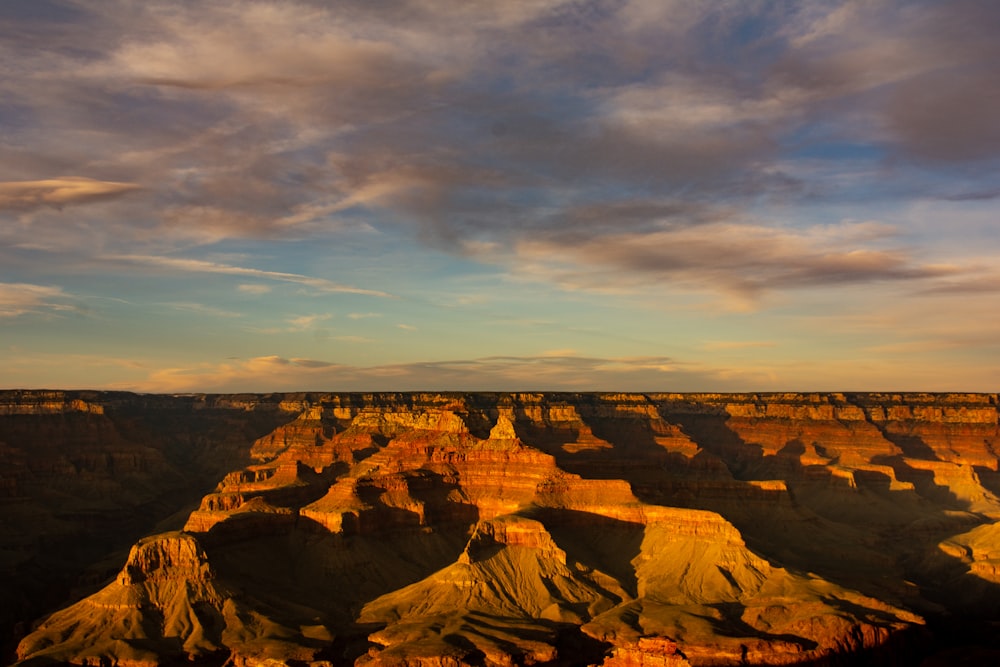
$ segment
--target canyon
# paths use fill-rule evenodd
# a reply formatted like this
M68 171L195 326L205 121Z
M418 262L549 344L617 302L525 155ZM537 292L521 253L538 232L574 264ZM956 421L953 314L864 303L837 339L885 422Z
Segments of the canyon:
M123 392L10 390L0 392L0 618L9 663L21 665L353 665L373 667L546 666L662 667L679 665L1000 665L1000 424L997 394L789 393L777 394L479 393L323 393L216 395L142 395Z

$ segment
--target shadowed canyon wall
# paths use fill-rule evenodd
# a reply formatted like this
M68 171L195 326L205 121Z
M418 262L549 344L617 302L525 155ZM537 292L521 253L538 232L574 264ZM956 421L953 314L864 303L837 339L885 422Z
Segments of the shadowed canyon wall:
M307 394L220 396L143 396L124 393L0 391L0 507L4 629L11 638L11 659L26 664L396 665L604 665L608 667L679 665L994 664L1000 654L987 638L1000 613L1000 432L995 394Z

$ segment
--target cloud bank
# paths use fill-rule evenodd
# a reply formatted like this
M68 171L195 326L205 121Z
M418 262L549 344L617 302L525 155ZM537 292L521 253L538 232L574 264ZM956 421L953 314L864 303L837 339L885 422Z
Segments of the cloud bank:
M743 340L775 340L783 332L806 332L820 309L843 334L827 344L853 363L872 359L866 349L913 349L907 334L940 351L924 313L964 322L984 341L994 332L991 318L970 317L973 299L992 298L1000 252L994 207L1000 187L1000 5L990 2L653 0L529 0L514 3L408 0L393 3L254 0L182 3L165 0L39 0L0 4L0 313L17 345L39 345L39 321L69 307L75 295L128 303L199 304L159 314L163 330L196 331L196 314L240 313L228 330L211 329L243 359L286 359L268 368L302 368L290 359L334 357L293 337L264 343L252 335L281 330L304 312L354 312L325 339L357 344L339 360L352 371L329 381L393 380L395 364L465 355L477 364L406 366L406 377L458 382L462 373L484 373L506 387L511 368L545 370L557 362L486 363L499 354L523 360L544 349L584 349L558 368L565 387L583 380L567 370L606 368L594 360L686 357L738 326ZM899 303L898 331L871 344L849 329L857 312ZM102 335L138 328L124 306L101 310L107 330L67 327L63 344L101 347ZM567 340L533 328L530 343L486 325L519 318L555 320ZM713 351L772 351L769 363L802 359L808 352L794 343L754 349L736 340ZM710 376L642 369L632 360L628 378L699 385ZM192 349L177 345L177 368L191 369ZM732 361L757 374L762 357ZM971 353L989 356L996 349L978 342ZM593 320L590 348L579 332ZM679 323L666 335L663 312ZM956 361L939 355L938 369Z

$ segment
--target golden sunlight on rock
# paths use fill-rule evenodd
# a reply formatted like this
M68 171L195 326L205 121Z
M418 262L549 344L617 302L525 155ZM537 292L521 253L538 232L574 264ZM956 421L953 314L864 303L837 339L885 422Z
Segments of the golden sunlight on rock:
M161 510L132 518L131 527L151 533L133 545L117 575L81 598L46 593L41 604L64 607L28 627L44 607L30 604L39 584L7 579L20 606L3 620L24 633L16 649L17 664L161 665L179 662L204 665L551 666L651 667L740 665L914 664L922 656L972 655L948 634L956 622L979 628L1000 611L1000 476L996 452L1000 442L996 396L908 394L321 394L169 397L89 392L7 392L0 396L0 492L22 532L5 532L5 553L26 553L85 539L60 523L83 498L93 498L94 530L113 531L101 513L121 514L140 488L175 494L179 480L200 467L222 479L186 509L160 500ZM51 567L64 579L94 565L98 555L81 552ZM4 563L6 573L31 571L24 561ZM179 442L198 442L178 458Z

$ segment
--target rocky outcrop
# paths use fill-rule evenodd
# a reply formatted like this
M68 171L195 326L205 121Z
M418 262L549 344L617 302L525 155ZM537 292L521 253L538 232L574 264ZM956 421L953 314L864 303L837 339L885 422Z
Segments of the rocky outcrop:
M280 411L279 402L263 397L243 397L232 405L218 397L190 396L146 396L114 392L0 391L0 591L0 646L12 651L12 634L21 634L36 616L86 592L91 592L117 570L130 545L179 511L186 513L225 473L248 463L250 443L298 414ZM166 526L181 527L183 515Z
M640 637L637 642L616 647L612 650L610 655L601 663L602 667L689 667L691 664L680 650L677 642L665 637Z
M46 622L47 633L31 635L23 641L19 650L34 657L35 661L68 662L100 664L113 654L118 665L154 665L184 655L199 657L213 653L220 648L213 637L213 616L222 606L227 594L217 588L205 553L194 537L180 533L172 533L142 540L132 548L124 568L115 580L101 591L51 616Z
M858 654L893 655L944 612L991 619L1000 588L996 526L1000 519L997 396L957 394L319 394L157 397L93 392L9 392L0 396L0 460L0 495L29 501L39 475L86 479L93 489L183 477L188 463L218 472L178 531L141 539L120 572L104 589L50 616L20 643L17 657L28 665L60 662L152 665L177 660L235 664L479 665L556 664L622 666L832 664ZM47 457L33 457L25 433L55 435Z
M103 414L103 407L100 403L86 400L82 397L70 396L66 392L52 391L17 391L15 392L3 392L0 396L0 415L50 415L72 413L97 414Z

